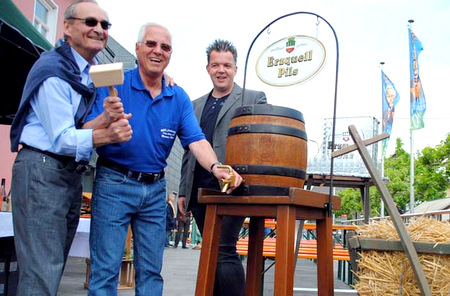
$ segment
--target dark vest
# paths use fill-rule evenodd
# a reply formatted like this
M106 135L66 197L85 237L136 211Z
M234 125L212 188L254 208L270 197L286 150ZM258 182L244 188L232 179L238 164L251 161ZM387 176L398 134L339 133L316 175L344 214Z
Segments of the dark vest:
M32 67L28 75L24 88L18 110L12 122L10 136L12 152L17 152L21 134L26 122L26 118L30 107L30 100L32 96L38 89L45 79L52 77L57 77L69 83L74 90L79 93L82 97L79 107L75 116L75 122L76 128L81 128L84 123L85 117L90 111L95 94L95 89L88 87L81 83L81 78L79 69L71 50L69 43L63 43L61 46L49 52L44 52Z

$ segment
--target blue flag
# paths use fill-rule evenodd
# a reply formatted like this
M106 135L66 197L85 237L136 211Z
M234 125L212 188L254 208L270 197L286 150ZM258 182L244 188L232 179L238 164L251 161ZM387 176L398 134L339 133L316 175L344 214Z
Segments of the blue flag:
M387 77L383 71L381 71L382 77L382 132L385 133L391 134L393 123L395 111L395 106L399 100L399 94L391 80ZM383 140L382 149L382 153L383 157L384 157L388 144L389 138Z
M424 122L423 118L426 110L426 103L424 94L419 74L419 68L418 59L420 52L424 49L421 43L412 31L408 28L409 32L410 62L410 111L411 129L414 130L420 129L424 127Z

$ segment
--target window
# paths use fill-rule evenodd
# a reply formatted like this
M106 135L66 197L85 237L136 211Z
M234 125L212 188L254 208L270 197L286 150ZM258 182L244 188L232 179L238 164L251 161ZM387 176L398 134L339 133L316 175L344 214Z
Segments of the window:
M34 19L34 27L52 44L56 43L55 42L57 26L57 16L58 8L56 4L51 0L38 0L35 2Z

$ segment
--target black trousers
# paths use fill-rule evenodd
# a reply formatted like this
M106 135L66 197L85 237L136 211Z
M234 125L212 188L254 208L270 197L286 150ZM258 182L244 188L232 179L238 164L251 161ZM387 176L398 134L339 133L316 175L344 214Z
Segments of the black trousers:
M189 233L190 223L191 219L190 218L183 221L178 220L178 223L177 232L175 236L175 240L174 247L178 247L181 235L182 233L182 246L185 247L186 247L187 237L188 239Z

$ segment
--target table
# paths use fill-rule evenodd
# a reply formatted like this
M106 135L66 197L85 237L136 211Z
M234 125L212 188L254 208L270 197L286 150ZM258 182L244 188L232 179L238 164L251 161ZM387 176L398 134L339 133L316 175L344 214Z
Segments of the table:
M86 268L86 280L84 285L87 289L90 270L90 251L89 246L90 218L80 218L79 223L71 248L69 252L69 256L86 258L87 267ZM120 281L118 289L134 289L135 282L134 281L135 271L132 259L124 259L122 263L119 279ZM14 237L12 216L12 212L0 212L0 237ZM131 231L129 231L126 241L126 247L129 254L131 247ZM12 250L14 242L12 239L7 241L11 241L9 246Z
M277 234L275 274L274 278L275 284L274 290L275 296L293 296L293 280L295 255L294 250L295 224L296 219L316 220L317 236L317 262L318 296L333 295L334 291L333 284L333 257L332 220L327 207L329 199L329 195L292 187L287 196L230 196L216 191L203 189L199 189L199 202L207 204L207 208L205 221L210 221L204 226L203 239L197 278L196 296L212 295L214 284L220 234L223 216L243 216L250 217L250 224L245 295L261 295L262 254L263 248L264 218L277 218ZM341 199L333 195L333 209L339 209Z
M79 224L75 236L74 240L69 253L69 256L76 257L85 257L89 258L89 242L90 218L80 218ZM10 237L14 236L13 224L12 219L12 212L0 212L0 237Z
M368 224L370 216L370 205L369 196L370 198L369 190L370 186L374 186L374 183L370 176L369 177L351 176L345 176L333 175L333 187L350 188L359 188L361 194L361 198L363 206L364 216L364 223ZM317 186L321 187L323 186L330 187L331 179L330 175L314 174L308 174L305 185L306 189L310 190L312 186Z

